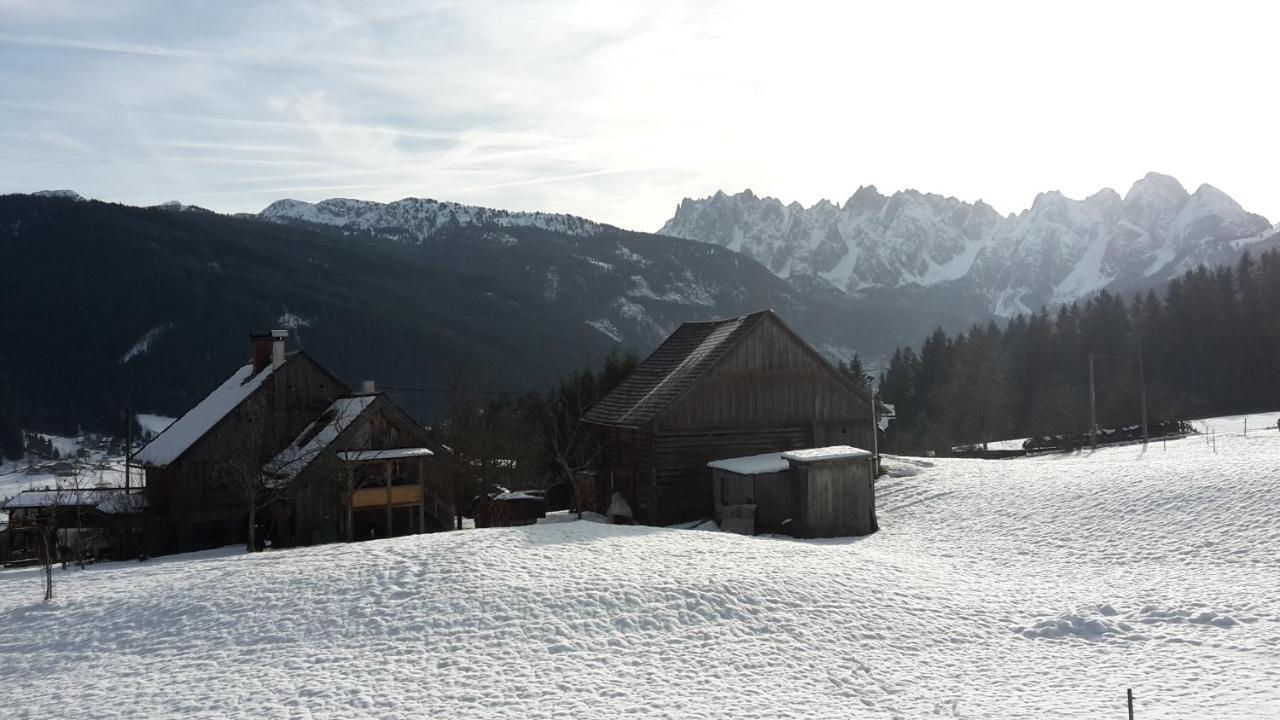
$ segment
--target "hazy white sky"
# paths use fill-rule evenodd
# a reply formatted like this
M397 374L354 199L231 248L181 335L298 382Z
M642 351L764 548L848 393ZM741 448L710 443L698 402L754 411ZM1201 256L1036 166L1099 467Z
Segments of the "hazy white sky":
M223 211L256 211L275 199L431 197L512 209L569 212L645 231L658 228L682 197L744 189L810 204L824 197L841 202L863 183L888 192L909 187L990 203L1003 212L1023 210L1039 191L1055 189L1079 198L1111 185L1122 193L1149 169L1172 174L1191 189L1207 181L1273 221L1280 220L1280 54L1280 5L1260 2L674 2L448 2L380 3L0 0L0 193L70 187L88 196L140 205L175 199Z

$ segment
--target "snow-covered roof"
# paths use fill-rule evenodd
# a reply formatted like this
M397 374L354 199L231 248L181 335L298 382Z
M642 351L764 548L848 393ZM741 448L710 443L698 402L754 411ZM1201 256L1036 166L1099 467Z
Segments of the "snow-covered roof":
M375 399L376 395L363 395L354 397L341 398L335 401L271 461L266 465L269 471L285 479L292 479L307 466L363 413Z
M783 453L779 452L770 453L748 456L715 460L708 463L708 467L744 475L775 473L784 471L789 467L789 463L782 457Z
M825 447L793 450L781 454L784 459L804 463L860 457L869 457L873 454L867 450L845 445L838 445Z
M175 418L154 414L140 413L135 415L137 423L144 433L153 435L158 435L175 422Z
M857 457L870 457L873 453L854 447L841 445L827 447L802 449L715 460L708 463L708 467L744 475L764 474L782 472L789 468L791 461L805 463Z
M526 500L545 500L544 496L540 494L535 494L535 492L527 491L518 491L508 492L497 495L492 498L494 500L503 501Z
M349 462L357 462L377 460L383 460L430 456L434 454L430 449L422 447L411 448L375 449L338 452L337 455L341 460Z
M252 364L247 364L240 368L199 403L157 436L133 456L134 462L145 466L164 467L175 461L229 413L260 387L273 370L270 364L254 375Z
M11 510L25 508L35 508L50 507L55 505L67 507L76 506L93 507L101 512L109 514L132 511L140 511L145 503L142 488L135 488L127 491L123 488L79 488L81 489L37 490L28 490L21 492L0 505L2 509Z

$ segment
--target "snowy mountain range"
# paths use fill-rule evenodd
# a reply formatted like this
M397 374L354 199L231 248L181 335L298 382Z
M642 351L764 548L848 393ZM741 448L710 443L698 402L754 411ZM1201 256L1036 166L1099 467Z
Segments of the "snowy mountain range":
M1003 216L987 204L907 190L885 196L872 187L861 187L841 206L823 200L809 208L745 191L732 196L721 192L701 200L685 199L659 233L721 245L752 257L783 278L811 285L816 281L855 297L925 289L974 297L993 315L1008 316L1082 298L1102 289L1129 291L1158 284L1200 264L1234 263L1245 248L1263 249L1280 244L1280 235L1266 218L1246 211L1225 193L1205 183L1191 194L1173 177L1150 172L1122 196L1107 188L1081 201L1068 198L1056 191L1041 193L1027 211Z
M370 231L385 237L421 242L450 229L466 226L505 227L532 227L584 237L593 236L613 227L570 215L535 212L515 212L423 198L409 198L387 203L341 198L334 198L315 203L289 199L274 202L259 214L260 218L277 222L298 221L352 230Z

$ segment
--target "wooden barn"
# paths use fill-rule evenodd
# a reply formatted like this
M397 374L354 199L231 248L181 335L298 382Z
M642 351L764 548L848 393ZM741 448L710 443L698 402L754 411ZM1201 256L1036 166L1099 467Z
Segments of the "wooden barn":
M799 538L813 538L867 535L878 530L875 508L873 460L872 452L848 446L831 446L710 461L716 519L725 530L751 535L763 532L780 533Z
M584 420L596 427L603 442L596 485L600 508L617 492L628 502L637 522L662 525L713 517L713 495L707 463L717 459L832 445L874 446L870 399L770 310L731 319L684 323L631 374L586 414Z
M152 554L183 552L247 541L249 514L244 485L260 486L263 505L256 512L256 539L290 545L406 534L448 528L453 508L441 500L442 473L431 462L439 446L388 399L369 388L357 394L303 351L285 352L286 331L251 334L251 360L131 457L145 469L148 551Z

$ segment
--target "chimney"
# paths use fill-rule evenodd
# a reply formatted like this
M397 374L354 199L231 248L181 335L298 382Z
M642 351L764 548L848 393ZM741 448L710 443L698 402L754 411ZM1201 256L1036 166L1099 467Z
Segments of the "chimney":
M266 332L250 332L252 373L255 374L267 366L270 361L271 355L271 345L272 341L271 334Z
M285 362L285 342L288 336L288 331L283 329L271 330L270 336L271 340L271 362L273 370L278 368Z
M376 385L374 380L365 379L362 384L361 394L372 394L376 393Z

